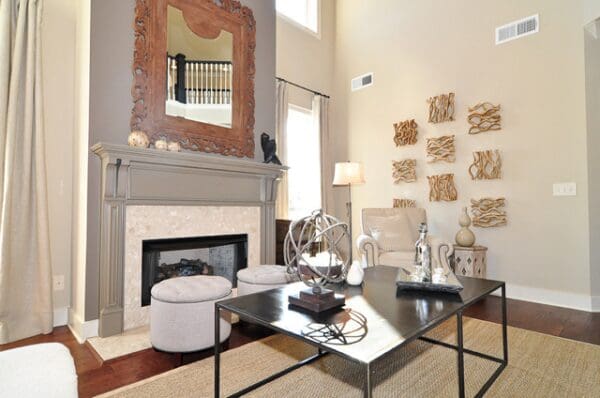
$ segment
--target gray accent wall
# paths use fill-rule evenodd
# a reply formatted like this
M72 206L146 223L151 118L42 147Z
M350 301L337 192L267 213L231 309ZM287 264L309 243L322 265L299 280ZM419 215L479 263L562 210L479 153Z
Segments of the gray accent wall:
M118 144L126 144L129 131L129 122L131 111L131 68L133 52L133 24L135 0L92 0L91 6L90 81L90 118L89 139L90 145L99 142ZM259 137L263 130L274 136L275 124L275 10L274 0L245 0L241 2L253 10L257 28L255 95L255 161L263 160L259 142ZM86 279L85 296L85 321L98 319L99 299L100 189L100 159L90 152L88 160L89 171L88 178Z

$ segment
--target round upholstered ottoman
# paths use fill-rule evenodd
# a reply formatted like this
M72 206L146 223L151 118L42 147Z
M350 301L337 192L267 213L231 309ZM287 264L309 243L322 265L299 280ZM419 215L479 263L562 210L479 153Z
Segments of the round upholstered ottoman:
M237 292L238 296L250 294L267 290L273 289L284 286L289 283L299 281L298 277L294 274L287 273L285 266L275 265L260 265L256 266L252 266L238 271L237 276L238 281Z
M182 353L197 351L214 346L214 303L232 296L232 284L226 279L219 276L200 276L181 277L168 279L153 286L151 291L150 326L150 336L153 347L162 351ZM227 314L222 314L220 328L220 343L229 337L231 330L231 325Z

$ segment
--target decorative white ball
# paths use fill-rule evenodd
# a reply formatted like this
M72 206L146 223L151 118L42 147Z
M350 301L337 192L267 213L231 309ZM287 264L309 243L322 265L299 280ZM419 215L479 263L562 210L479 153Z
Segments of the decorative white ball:
M167 150L168 148L168 144L166 140L167 139L159 139L154 142L154 144L155 148L159 150Z
M181 150L181 146L179 142L175 141L169 141L168 144L167 149L170 151L176 152L180 152Z
M128 145L134 147L138 147L147 148L149 145L149 139L146 133L142 131L133 131L129 134L128 139Z

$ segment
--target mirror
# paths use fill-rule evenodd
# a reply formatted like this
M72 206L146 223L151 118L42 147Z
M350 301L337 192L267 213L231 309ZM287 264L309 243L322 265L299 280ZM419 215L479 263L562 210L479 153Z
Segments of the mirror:
M184 18L182 11L168 4L167 11L167 72L166 114L191 120L224 127L231 128L232 120L233 80L233 34L224 30L220 31L216 38L204 38L197 35L189 28Z
M178 142L183 150L208 152L231 156L253 158L255 149L254 134L254 114L255 102L254 93L256 26L252 11L237 0L136 0L134 27L135 35L132 74L132 94L133 106L129 129L146 132L152 144L162 140Z

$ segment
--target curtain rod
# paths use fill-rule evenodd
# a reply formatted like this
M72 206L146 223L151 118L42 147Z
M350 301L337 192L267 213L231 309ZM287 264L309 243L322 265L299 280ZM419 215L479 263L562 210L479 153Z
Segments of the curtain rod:
M291 85L304 90L312 93L329 99L331 97L329 96L316 91L300 85L280 77L276 77L277 80L285 82Z

